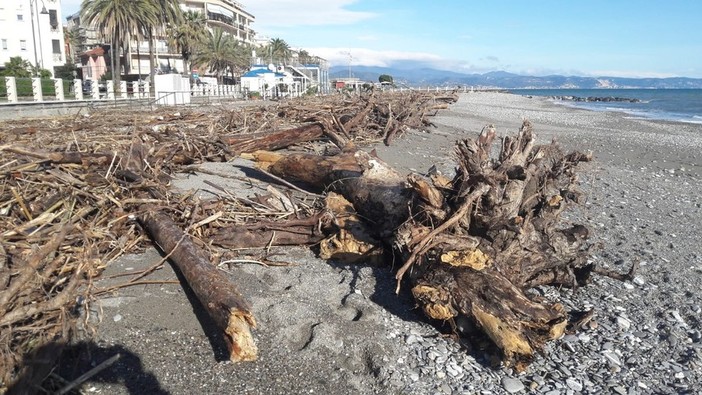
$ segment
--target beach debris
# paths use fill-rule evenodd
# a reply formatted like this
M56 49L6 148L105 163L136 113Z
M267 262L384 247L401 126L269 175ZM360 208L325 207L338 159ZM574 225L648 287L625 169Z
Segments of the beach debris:
M147 206L140 208L141 213L139 220L155 242L178 268L204 308L220 329L224 331L226 341L232 362L257 360L258 350L250 330L257 325L248 303L243 297L231 279L210 262L208 255L193 242L188 234L183 232L169 216L155 207Z
M536 146L531 124L526 120L516 135L503 137L497 158L490 155L496 135L494 127L486 127L476 139L459 141L456 145L457 174L449 181L435 175L427 179L415 173L405 178L377 157L360 150L349 150L330 156L297 153L273 157L274 161L261 163L273 174L340 194L349 201L382 247L400 257L404 263L397 271L397 287L408 286L417 303L430 318L449 323L463 338L486 336L501 352L504 362L522 371L548 341L563 336L568 322L568 314L561 304L535 296L528 292L532 288L544 285L572 287L585 286L594 271L617 278L616 274L600 270L587 260L591 246L587 242L589 231L585 226L564 222L559 215L570 206L583 200L577 188L575 168L579 162L592 160L591 154L564 153L556 143ZM630 278L631 272L620 278Z
M253 360L256 348L248 332L256 321L243 296L210 269L239 257L236 246L257 247L319 243L339 228L330 212L322 211L322 198L307 193L302 199L272 188L251 198L242 198L211 182L219 197L202 202L193 191L178 195L167 187L177 172L198 172L197 163L228 161L239 154L264 148L270 150L295 145L297 149L339 150L338 146L352 146L397 138L410 128L431 127L428 117L437 112L436 107L458 99L456 95L442 92L437 102L431 93L407 91L401 94L373 92L356 97L336 96L303 98L264 105L240 105L201 108L146 110L94 109L90 117L72 116L4 121L0 126L0 311L0 392L12 387L42 389L37 384L49 375L64 345L76 337L79 328L84 335L94 330L85 317L96 297L118 291L119 287L97 289L94 283L106 266L121 255L140 251L151 238L185 274L189 283L229 340L232 360ZM143 284L141 279L153 270L146 270L120 286ZM203 281L223 281L217 291L205 288ZM333 141L337 146L325 146L323 141ZM258 257L250 261L268 262Z

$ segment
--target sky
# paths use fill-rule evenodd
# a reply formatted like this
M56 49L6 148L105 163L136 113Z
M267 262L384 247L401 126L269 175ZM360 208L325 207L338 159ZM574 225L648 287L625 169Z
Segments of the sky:
M500 70L525 75L548 75L553 74L586 76L663 77L681 76L702 78L702 29L698 28L702 14L702 0L688 0L423 0L238 0L256 19L253 28L259 35L285 40L292 48L305 50L330 61L333 66L361 65L395 67L430 67L465 73L481 73ZM64 16L79 10L81 0L62 0L62 12Z

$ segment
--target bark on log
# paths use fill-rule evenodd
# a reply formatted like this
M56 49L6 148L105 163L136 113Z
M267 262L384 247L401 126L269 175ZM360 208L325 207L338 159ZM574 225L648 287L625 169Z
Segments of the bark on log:
M276 162L269 165L268 171L280 177L303 182L321 190L338 192L351 202L359 213L373 225L380 237L389 237L393 232L408 216L407 205L410 195L403 176L381 160L363 151L352 151L333 156L321 156L309 154L295 154L278 157Z
M197 297L219 328L223 330L230 354L231 362L256 360L258 351L251 333L251 328L255 327L255 321L248 304L232 282L220 271L212 265L204 252L194 244L188 235L182 232L169 216L152 207L146 207L139 219L154 241L165 252L170 255L170 259L179 269Z
M283 148L299 143L316 140L320 139L324 134L324 129L321 123L313 123L264 135L238 135L222 137L223 141L230 145L230 151L236 154L253 152L259 150L275 150Z
M251 225L237 225L221 228L209 235L211 242L215 245L230 249L292 245L309 245L318 243L326 236L319 231L329 226L329 218L323 214L300 220L275 221L260 221Z

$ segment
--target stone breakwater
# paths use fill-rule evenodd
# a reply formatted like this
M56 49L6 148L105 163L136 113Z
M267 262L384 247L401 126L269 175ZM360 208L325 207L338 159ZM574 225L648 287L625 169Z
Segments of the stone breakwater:
M638 103L642 101L636 98L616 97L607 96L603 97L597 97L589 96L591 97L568 96L548 96L552 100L568 101L577 102L619 102Z

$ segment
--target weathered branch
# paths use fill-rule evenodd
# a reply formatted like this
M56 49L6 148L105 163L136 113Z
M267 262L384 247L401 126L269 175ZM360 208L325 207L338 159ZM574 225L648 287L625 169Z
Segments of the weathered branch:
M242 361L251 361L257 358L257 348L251 333L251 328L255 327L255 321L248 304L231 281L211 263L203 251L194 244L188 235L182 232L169 216L152 207L145 207L139 219L156 244L160 246L162 250L170 255L170 259L182 273L188 284L219 328L223 330L230 354L230 358L233 362Z

